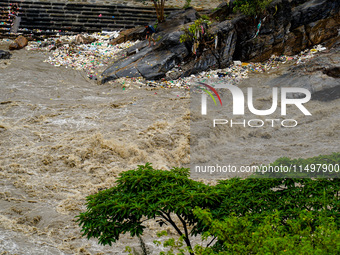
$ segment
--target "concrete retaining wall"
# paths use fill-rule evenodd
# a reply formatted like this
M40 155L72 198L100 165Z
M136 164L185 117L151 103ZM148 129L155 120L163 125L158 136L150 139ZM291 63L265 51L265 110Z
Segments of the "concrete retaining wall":
M79 3L23 1L0 0L0 8L7 10L11 3L19 3L20 7L20 12L19 16L22 18L19 32L27 33L38 32L46 34L52 34L56 32L98 32L104 30L110 31L127 29L148 23L152 23L157 20L155 11L153 7L128 6L120 4L110 5L106 5ZM0 20L0 33L9 33L11 20ZM167 8L164 14L168 14L176 9Z
M61 3L65 4L70 3L95 4L100 5L115 5L119 4L120 5L131 6L136 7L134 6L145 7L153 7L153 4L151 0L147 0L143 2L142 0L87 0L54 0L53 2ZM217 5L225 1L221 0L192 0L190 5L195 8L212 9L217 7ZM167 0L166 3L166 7L169 8L181 8L185 5L186 1L187 0ZM48 3L50 1L44 0L31 0L34 2L44 2ZM20 2L24 2L26 1L22 1Z

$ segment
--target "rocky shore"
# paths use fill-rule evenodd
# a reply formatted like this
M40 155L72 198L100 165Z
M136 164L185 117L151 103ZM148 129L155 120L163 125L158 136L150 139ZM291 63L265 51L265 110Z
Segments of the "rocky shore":
M180 43L180 36L184 34L183 29L192 24L200 15L193 9L189 9L172 14L165 23L159 25L156 37L159 39L156 46L151 49L145 42L137 44L126 52L128 56L124 57L103 72L101 79L101 83L123 77L143 77L149 80L156 80L166 77L167 72L172 72L171 78L175 79L211 69L223 68L229 66L234 60L259 62L267 60L273 55L294 55L305 49L338 37L338 29L340 29L339 2L329 0L315 1L317 0L303 1L274 0L271 4L266 13L257 19L232 14L232 5L222 4L219 10L211 14L211 18L218 18L219 22L213 22L206 32L213 40L204 44L197 54L192 53L193 42ZM128 38L138 38L143 30L134 29L124 37ZM179 64L181 70L176 70Z

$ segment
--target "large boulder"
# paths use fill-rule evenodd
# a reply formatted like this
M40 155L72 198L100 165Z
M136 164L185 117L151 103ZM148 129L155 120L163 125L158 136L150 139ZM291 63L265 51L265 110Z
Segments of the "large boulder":
M304 3L293 9L291 20L291 28L294 29L301 26L301 25L305 25L316 21L324 19L339 12L340 1L330 0L312 0Z
M104 71L101 78L101 82L104 82L126 76L133 77L143 77L150 80L160 79L166 77L166 73L184 61L184 65L181 65L181 70L172 75L173 78L177 78L180 76L185 76L215 67L215 68L229 65L231 63L236 41L236 33L233 25L229 20L222 23L217 23L211 27L210 33L218 35L220 43L217 48L212 49L215 53L211 55L211 50L205 49L199 56L191 57L191 44L187 45L180 42L180 36L184 33L183 29L186 25L190 25L199 16L193 8L179 11L168 18L168 21L159 25L156 36L159 40L156 47L148 47L147 40L136 44L127 50L126 54L128 57L121 59Z
M77 44L88 44L92 43L96 41L96 39L90 36L84 36L80 34L78 34L75 39L74 43Z
M293 66L283 75L272 80L269 85L271 86L278 87L283 86L300 87L308 89L312 94L312 99L324 101L328 101L340 98L340 45L338 45L329 51L322 52L320 55L308 61L303 65Z
M7 51L0 50L0 59L9 59L11 56L11 54Z
M193 9L182 10L170 15L165 23L159 24L156 36L158 46L148 47L148 41L142 41L127 50L126 57L119 60L102 73L102 82L126 76L134 77L139 76L152 80L162 78L171 73L168 79L174 79L214 68L223 68L231 64L233 60L250 61L263 61L269 58L274 54L279 55L283 54L294 55L309 47L326 41L331 44L337 43L332 39L337 37L340 26L340 1L328 0L274 0L267 9L266 13L256 18L232 14L233 19L229 20L232 9L232 5L223 4L212 16L220 15L219 21L212 24L208 30L204 32L203 39L198 46L196 53L192 53L193 42L180 43L180 37L183 33L183 28L188 28L198 16L197 12ZM125 38L131 38L137 35L142 36L143 28L135 28L130 34L124 34L117 42ZM334 73L337 69L329 72Z
M125 30L121 32L120 33L118 37L110 41L110 44L113 45L120 44L129 41L134 41L142 39L143 35L144 27L135 27L137 28L133 28Z
M295 7L298 1L278 0L274 0L268 9L266 18L261 19L261 27L257 36L256 35L259 19L254 25L254 20L250 18L244 17L239 18L235 26L238 37L234 57L239 60L246 61L262 61L267 59L273 54L281 55L279 54L294 55L307 48L333 38L337 36L340 28L340 19L339 15L340 5L340 1L326 0L319 0L301 1L303 3Z
M23 36L18 36L20 37L16 38L14 42L9 45L9 50L18 50L23 48L28 45L28 39Z
M178 41L182 32L175 31L164 36L158 44L157 46L149 47L147 41L142 42L127 50L128 57L123 58L119 60L114 64L108 68L102 73L101 78L102 83L122 77L143 77L150 80L159 79L165 77L166 72L172 69L176 64L181 62L189 53L186 47Z
M156 46L149 47L148 42L145 40L136 44L128 49L126 52L126 57L118 60L103 72L100 78L102 83L122 77L143 77L150 80L159 79L165 77L166 73L178 64L182 62L189 54L189 52L185 45L180 43L180 36L184 33L182 29L184 25L197 19L198 15L194 9L190 8L186 10L177 11L176 13L169 16L167 22L163 23L158 26L156 36L157 42ZM141 36L145 28L137 28L130 31L132 34ZM110 43L114 44L133 36L126 33L125 32L124 37L118 38Z
M193 22L200 17L196 10L192 8L188 8L188 9L176 11L172 13L167 17L167 21L163 23L160 23L157 27L157 32L168 31L173 31L177 28L183 25Z

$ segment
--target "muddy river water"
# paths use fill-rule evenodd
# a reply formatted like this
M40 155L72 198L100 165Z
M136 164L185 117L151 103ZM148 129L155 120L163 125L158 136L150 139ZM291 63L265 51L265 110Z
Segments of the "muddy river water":
M104 247L97 244L96 240L83 238L73 217L85 209L85 197L98 191L112 186L120 172L135 168L139 164L151 162L155 168L169 169L174 166L188 166L190 162L190 102L189 91L182 89L129 88L123 89L115 83L99 85L94 81L89 81L82 72L61 67L57 68L43 62L46 57L45 53L20 50L13 53L12 60L1 60L0 67L0 254L123 254L125 245L138 247L138 240L126 236L118 243L112 247ZM312 101L307 104L313 116L305 118L296 112L296 118L301 124L293 131L278 127L256 130L249 128L223 129L224 136L229 137L228 153L232 164L251 164L262 162L269 163L281 156L298 157L307 157L339 151L340 120L340 99L327 102ZM151 244L158 227L150 222L146 242L155 255L160 251ZM259 86L265 81L279 74L252 75L253 86ZM204 147L209 135L203 132L198 146ZM259 101L266 105L267 95L262 95ZM219 146L214 146L214 154L218 154ZM196 174L195 178L207 178Z

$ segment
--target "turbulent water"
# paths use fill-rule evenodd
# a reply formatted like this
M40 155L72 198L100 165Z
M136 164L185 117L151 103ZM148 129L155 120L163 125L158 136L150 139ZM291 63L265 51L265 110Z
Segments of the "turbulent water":
M339 139L340 135L340 99L323 101L311 100L303 105L312 115L307 117L296 105L287 105L287 115L281 115L281 109L280 88L278 88L278 98L277 110L269 116L259 116L250 112L247 107L248 88L253 87L254 107L258 109L271 109L273 102L272 98L273 90L272 86L273 80L286 73L289 66L285 65L278 69L265 74L251 74L249 78L238 84L245 96L245 115L237 116L231 114L233 107L233 99L230 93L220 92L224 107L215 106L212 100L208 98L207 116L202 116L200 111L201 99L197 95L192 104L196 106L196 111L192 111L191 136L191 167L193 175L197 178L205 178L209 179L239 176L244 177L250 175L246 173L235 173L230 171L226 173L208 173L206 166L230 166L237 170L246 166L258 166L270 164L280 157L299 158L308 158L340 151ZM290 87L283 78L280 85L284 87ZM213 128L213 124L216 119L220 120L217 125ZM237 124L231 125L231 121ZM193 171L197 166L197 170Z
M188 93L183 90L169 90L123 89L112 84L99 86L83 77L81 72L63 68L58 69L42 61L47 57L42 53L21 50L13 53L12 60L1 60L0 104L0 252L7 251L11 254L79 254L121 254L127 244L134 246L137 241L126 238L115 247L101 247L93 240L88 241L81 237L79 229L74 221L74 216L84 209L85 196L96 192L100 189L111 187L119 173L125 170L134 169L137 165L152 162L154 167L167 169L189 163Z
M155 168L169 169L174 166L187 166L190 162L190 121L189 93L183 89L123 89L115 83L100 85L85 78L81 72L63 68L57 68L43 62L46 57L43 53L21 50L13 53L12 60L1 60L0 65L0 242L0 254L122 254L126 245L138 247L138 240L126 236L118 243L112 247L105 247L98 245L95 239L82 238L74 216L85 209L85 197L98 191L112 186L119 173L150 161ZM216 144L213 152L216 156L220 150L227 150L231 164L251 164L263 162L268 163L281 156L300 157L307 157L339 151L340 120L340 99L328 102L310 101L308 107L312 113L311 117L306 118L296 111L294 117L301 123L294 131L279 127L262 129L242 128L229 129L224 127L218 131L230 140L227 148L218 146L219 135L203 132L198 143L197 151L212 139ZM280 74L280 70L271 73L251 76L252 86L260 87L269 79L276 77ZM146 241L147 245L156 254L158 250L152 244L157 228L156 224L150 222ZM261 95L257 101L265 107L269 104L268 95ZM247 82L239 86L243 88L250 86ZM201 175L195 177L203 179L208 177Z

